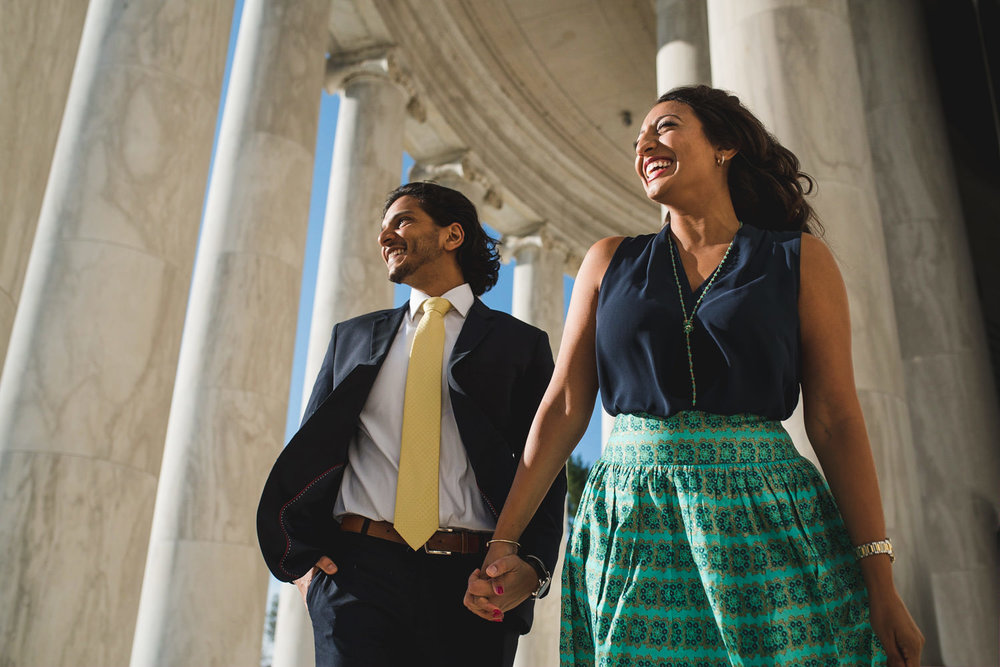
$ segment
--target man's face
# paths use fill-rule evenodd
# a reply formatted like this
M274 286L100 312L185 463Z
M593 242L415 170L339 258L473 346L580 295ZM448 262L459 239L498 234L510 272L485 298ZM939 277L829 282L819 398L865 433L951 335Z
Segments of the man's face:
M446 257L444 243L448 233L448 228L438 226L420 206L417 200L409 196L403 196L396 200L386 212L382 222L379 240L383 260L387 263L389 280L395 283L403 283L413 286L440 270L440 264Z

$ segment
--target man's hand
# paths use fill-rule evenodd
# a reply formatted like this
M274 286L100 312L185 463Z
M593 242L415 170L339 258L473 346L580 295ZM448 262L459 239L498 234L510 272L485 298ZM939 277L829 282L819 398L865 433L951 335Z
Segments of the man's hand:
M531 595L538 587L538 576L535 568L515 554L511 554L498 559L487 566L485 572L479 569L475 570L470 576L467 591L463 601L469 610L485 619L498 622L502 621L504 612L517 606Z
M306 595L310 584L316 573L321 570L330 576L336 573L338 568L332 560L326 556L322 556L317 562L315 566L304 575L293 582L300 592L305 603Z

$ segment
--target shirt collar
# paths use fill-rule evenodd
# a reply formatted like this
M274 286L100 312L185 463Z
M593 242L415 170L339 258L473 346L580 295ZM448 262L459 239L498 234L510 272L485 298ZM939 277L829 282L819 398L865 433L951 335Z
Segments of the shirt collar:
M469 284L465 283L455 287L441 295L451 303L453 309L464 319L474 302L475 298ZM408 311L411 322L419 310L424 300L431 297L415 288L411 288Z

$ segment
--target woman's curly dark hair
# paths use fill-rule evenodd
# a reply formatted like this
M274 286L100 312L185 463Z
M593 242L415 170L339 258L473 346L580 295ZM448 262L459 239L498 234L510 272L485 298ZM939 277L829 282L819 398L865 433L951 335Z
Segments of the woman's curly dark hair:
M396 189L388 195L382 213L383 218L394 202L405 195L419 201L420 206L438 226L443 227L456 222L462 226L465 238L457 254L457 260L464 278L476 296L480 296L496 284L498 277L500 258L497 248L499 241L489 236L480 223L475 205L460 192L431 182L412 182Z
M746 107L732 93L702 85L675 88L660 96L656 103L674 101L689 105L701 122L706 138L720 148L738 150L731 161L728 174L729 189L738 220L759 228L790 231L821 232L822 228L812 207L804 197L813 191L816 182L801 170L798 158L780 143Z

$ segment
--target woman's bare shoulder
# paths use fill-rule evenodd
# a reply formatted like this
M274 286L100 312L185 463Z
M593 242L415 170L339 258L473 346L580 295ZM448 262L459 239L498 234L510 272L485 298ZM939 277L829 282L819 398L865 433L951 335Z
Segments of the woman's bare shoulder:
M612 236L600 239L591 246L583 260L576 278L577 283L582 281L597 291L605 273L617 249L626 237L622 236Z

